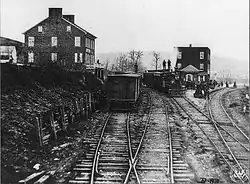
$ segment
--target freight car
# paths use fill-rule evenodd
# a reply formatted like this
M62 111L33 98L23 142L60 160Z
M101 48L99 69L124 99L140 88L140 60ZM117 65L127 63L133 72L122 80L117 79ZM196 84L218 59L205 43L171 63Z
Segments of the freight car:
M112 110L116 110L129 111L133 106L138 98L140 91L141 79L141 75L137 74L127 73L120 73L118 74L108 75L107 78L106 86L107 100L109 104L110 109Z
M143 84L154 89L158 90L158 91L166 93L167 95L176 96L183 95L185 88L183 88L182 83L180 80L180 78L177 73L173 72L166 71L162 70L154 70L152 71L148 71L144 73L143 74Z

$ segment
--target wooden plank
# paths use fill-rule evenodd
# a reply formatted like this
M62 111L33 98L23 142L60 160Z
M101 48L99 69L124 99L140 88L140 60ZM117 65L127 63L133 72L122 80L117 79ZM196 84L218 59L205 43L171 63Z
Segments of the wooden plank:
M31 174L31 175L24 179L19 181L18 183L25 183L30 181L41 175L45 173L45 171L41 171L41 172Z
M36 117L38 130L39 144L41 147L43 146L42 143L41 131L40 122L38 117Z
M54 114L52 110L51 117L51 123L54 134L56 144L57 142L57 136L56 125L55 124L57 121L55 123L54 118Z
M35 184L39 184L43 183L47 180L49 179L50 175L45 175L43 176L38 180L35 182L33 183Z

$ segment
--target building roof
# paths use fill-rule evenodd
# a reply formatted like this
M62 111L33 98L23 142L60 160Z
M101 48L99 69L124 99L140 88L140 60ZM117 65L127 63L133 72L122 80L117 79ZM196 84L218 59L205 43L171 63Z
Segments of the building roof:
M3 46L20 46L20 47L24 46L24 43L21 42L16 40L11 39L4 37L0 37L0 45Z
M79 30L85 34L87 34L95 38L96 40L97 37L87 31L79 26L69 21L62 17L61 18L61 19L69 24ZM33 28L37 26L43 22L50 18L51 17L47 17L47 18L34 25L34 26L24 32L23 34L25 34Z
M118 74L108 75L108 77L135 77L136 78L142 76L138 74L129 73L131 74L127 73L123 73L125 74Z
M209 49L209 47L195 47L191 46L193 47L176 47L179 48L186 48L184 49L189 48L189 49L196 48L194 49L201 48L205 48Z
M208 75L208 73L203 71L201 72L197 75L204 76Z
M180 72L191 73L198 73L201 71L192 65L189 65L187 66L179 71L182 71Z

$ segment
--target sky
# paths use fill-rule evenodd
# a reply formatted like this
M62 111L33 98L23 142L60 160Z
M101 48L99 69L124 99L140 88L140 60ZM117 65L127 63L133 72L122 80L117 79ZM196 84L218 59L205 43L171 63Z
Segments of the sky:
M240 59L248 61L249 53L249 0L1 0L1 36L18 40L24 42L24 32L42 20L48 17L48 8L51 7L63 8L63 14L75 14L75 23L88 31L98 37L96 41L96 53L117 52L126 52L132 49L137 49L145 51L153 50L158 51L172 51L174 47L191 45L210 47L212 55L223 57Z

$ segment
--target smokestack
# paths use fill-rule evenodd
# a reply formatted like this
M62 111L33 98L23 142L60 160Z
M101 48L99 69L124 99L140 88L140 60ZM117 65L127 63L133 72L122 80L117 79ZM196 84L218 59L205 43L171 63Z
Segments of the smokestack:
M74 15L63 15L63 18L74 24Z
M62 17L62 8L49 8L49 17Z

